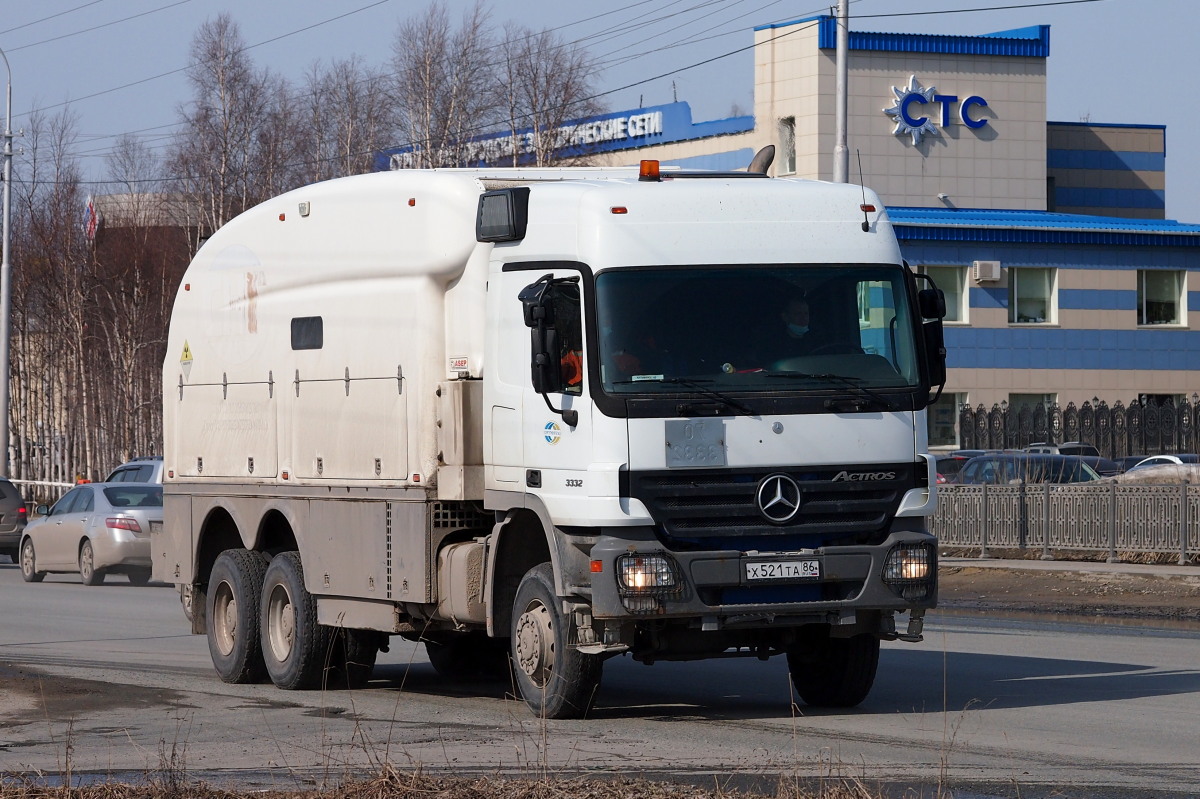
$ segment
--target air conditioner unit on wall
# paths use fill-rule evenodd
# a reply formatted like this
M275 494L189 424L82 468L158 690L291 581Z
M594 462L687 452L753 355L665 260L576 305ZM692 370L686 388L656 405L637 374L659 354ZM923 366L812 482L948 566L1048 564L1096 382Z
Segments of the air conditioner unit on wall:
M1001 264L999 261L985 260L977 260L972 262L972 277L977 282L992 282L1000 280L1001 274Z

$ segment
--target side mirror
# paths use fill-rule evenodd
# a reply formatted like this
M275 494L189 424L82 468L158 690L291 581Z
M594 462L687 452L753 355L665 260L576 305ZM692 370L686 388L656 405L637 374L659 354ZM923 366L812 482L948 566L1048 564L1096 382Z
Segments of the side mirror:
M943 319L946 315L946 307L944 293L938 288L928 288L918 291L918 306L922 317L926 319Z
M557 354L559 350L558 334L554 327L555 320L554 307L548 293L553 281L553 276L548 274L522 289L518 296L522 304L524 324L531 329L531 377L534 390L540 394L561 392L563 388Z
M947 376L946 364L947 352L945 347L942 323L941 318L935 318L924 323L922 327L929 374L929 382L931 386L944 386Z

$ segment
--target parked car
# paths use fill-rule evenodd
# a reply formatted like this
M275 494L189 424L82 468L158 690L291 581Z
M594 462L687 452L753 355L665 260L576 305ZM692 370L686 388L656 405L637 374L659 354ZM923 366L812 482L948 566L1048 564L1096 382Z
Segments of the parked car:
M18 489L8 479L0 478L0 555L7 554L15 564L18 560L19 542L27 520L27 510L23 499Z
M1025 448L1024 452L1044 454L1056 454L1100 457L1099 450L1093 445L1081 442L1065 442L1054 444L1041 442L1032 444Z
M1000 453L980 456L972 459L965 464L959 474L958 479L959 484L982 484L1001 485L1013 483L1075 483L1088 482L1099 479L1100 475L1078 456L1022 453Z
M969 461L971 457L955 453L939 454L934 456L938 477L936 481L940 484L957 482L957 477L963 466Z
M1117 463L1121 468L1122 473L1128 471L1149 456L1143 454L1141 455L1136 455L1122 456L1115 459Z
M163 490L160 484L124 482L87 484L74 487L50 508L42 504L36 509L40 517L29 522L21 536L20 563L23 579L27 582L40 582L47 573L79 573L83 583L90 586L102 583L108 573L124 573L134 585L145 585L151 577L150 533L152 525L161 526L163 518Z
M1200 463L1200 455L1196 454L1168 454L1147 457L1128 469L1128 471L1161 465L1196 464Z
M162 483L163 461L162 456L137 456L115 468L106 478L104 482L128 482L151 483Z
M1090 456L1082 455L1078 457L1085 463L1098 473L1102 477L1112 477L1122 473L1124 469L1117 461L1099 456Z

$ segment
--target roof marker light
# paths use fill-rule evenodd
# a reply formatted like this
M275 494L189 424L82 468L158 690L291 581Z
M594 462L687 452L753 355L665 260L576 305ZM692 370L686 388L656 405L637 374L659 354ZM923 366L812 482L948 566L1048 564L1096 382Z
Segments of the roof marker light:
M640 162L639 181L661 181L660 172L660 163L656 160L643 160Z
M622 215L628 213L627 207L621 206L615 206L610 208L611 213L615 215Z
M285 213L280 213L278 218L281 222L285 221Z
M865 213L870 212L876 212L876 207L872 204L861 204L859 209Z
M408 205L411 207L415 207L416 203L416 199L415 197L413 198L409 198L408 201Z

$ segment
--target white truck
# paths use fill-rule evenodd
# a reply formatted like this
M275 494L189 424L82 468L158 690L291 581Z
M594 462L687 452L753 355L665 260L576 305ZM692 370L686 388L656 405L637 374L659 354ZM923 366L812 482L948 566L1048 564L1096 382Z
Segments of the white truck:
M936 602L936 543L925 527L936 501L924 409L945 379L941 293L904 263L884 209L874 194L858 186L766 177L763 171L688 174L647 161L639 168L404 170L320 182L269 200L227 223L201 247L182 280L172 315L164 372L165 522L153 537L155 579L177 584L191 600L192 632L207 635L216 671L228 683L269 679L282 689L362 685L393 634L424 643L434 669L451 678L509 671L534 713L554 719L585 715L595 699L605 659L627 654L640 662L784 654L798 695L808 704L845 707L860 703L874 683L880 640L920 640L923 616ZM808 304L806 325L785 322L797 302Z

